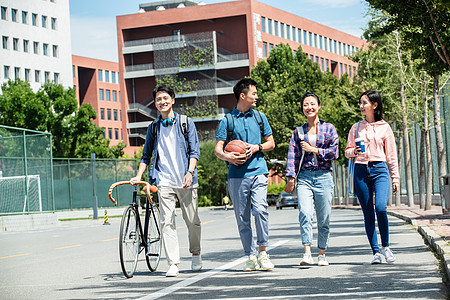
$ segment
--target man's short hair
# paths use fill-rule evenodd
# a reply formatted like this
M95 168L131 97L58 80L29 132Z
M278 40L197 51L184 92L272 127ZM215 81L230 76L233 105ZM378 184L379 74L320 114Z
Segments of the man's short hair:
M234 86L233 91L236 99L238 102L241 93L247 94L250 89L250 86L255 86L256 88L257 84L256 81L250 78L243 78Z
M159 92L166 92L172 99L175 98L175 94L174 90L170 87L163 85L161 85L157 87L153 90L153 99L156 100L156 94Z

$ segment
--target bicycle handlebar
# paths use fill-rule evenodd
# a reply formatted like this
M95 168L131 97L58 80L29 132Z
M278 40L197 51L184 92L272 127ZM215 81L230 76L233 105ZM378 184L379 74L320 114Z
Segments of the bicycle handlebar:
M112 196L112 192L114 188L120 185L130 184L131 185L136 185L140 184L145 185L145 187L147 198L149 201L149 203L152 203L150 192L157 192L157 187L155 186L150 185L148 182L144 181L138 181L132 182L135 184L133 184L129 181L118 181L120 182L113 183L110 187L108 192L108 196L111 202L115 204L115 206L117 206L117 202Z

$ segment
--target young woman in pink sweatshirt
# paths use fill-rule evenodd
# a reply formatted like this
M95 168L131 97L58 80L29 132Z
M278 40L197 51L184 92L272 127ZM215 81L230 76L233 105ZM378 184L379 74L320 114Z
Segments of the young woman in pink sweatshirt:
M395 257L389 247L389 230L388 219L386 209L390 191L390 175L392 179L393 191L395 194L399 189L400 179L398 165L397 153L395 140L393 132L389 124L383 120L383 111L381 95L378 92L369 90L363 93L360 99L360 110L365 119L353 125L349 133L345 155L348 158L355 157L354 185L354 189L362 209L363 213L366 233L374 256L371 263L376 264L382 263L382 257L385 257L386 262L391 263L395 262ZM375 215L376 215L382 244L382 249L379 248L375 224ZM364 146L359 147L355 143L356 138L363 139Z

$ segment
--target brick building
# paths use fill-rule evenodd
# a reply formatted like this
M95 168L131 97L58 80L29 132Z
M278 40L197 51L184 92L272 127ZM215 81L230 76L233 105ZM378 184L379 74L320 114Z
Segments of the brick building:
M139 13L117 17L118 48L119 54L119 70L124 80L120 81L123 98L121 103L127 128L124 132L124 139L130 147L143 145L147 127L158 115L153 103L151 93L157 84L164 83L175 87L176 91L175 109L194 118L201 139L214 138L218 123L223 116L234 107L236 102L231 89L239 79L250 74L250 70L258 61L266 58L273 47L280 43L289 43L292 49L297 49L300 45L310 59L318 63L323 71L329 70L338 77L347 72L351 78L355 72L356 65L344 56L363 47L364 41L356 37L253 0L244 0L205 5L201 2L186 0L171 0L140 5Z

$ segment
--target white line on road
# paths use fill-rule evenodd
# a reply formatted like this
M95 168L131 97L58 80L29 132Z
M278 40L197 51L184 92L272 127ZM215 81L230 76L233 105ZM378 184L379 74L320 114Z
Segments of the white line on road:
M438 288L432 288L428 289L406 290L399 290L379 291L359 292L337 293L330 293L310 294L294 295L290 295L258 297L254 297L224 298L219 299L222 300L243 300L241 299L250 300L254 300L275 299L282 299L293 298L297 299L300 298L323 297L321 298L330 297L339 297L362 296L375 295L382 294L380 295L393 294L415 293L426 292L436 292L441 290ZM207 299L208 300L217 300L217 298Z
M218 273L231 268L246 261L248 259L247 255L236 260L221 266L217 268L187 279L154 293L141 298L139 299L144 300L157 299L172 293L180 289L193 284L199 281L212 276ZM288 242L288 240L284 240L278 242L272 246L267 247L267 251L269 251Z

